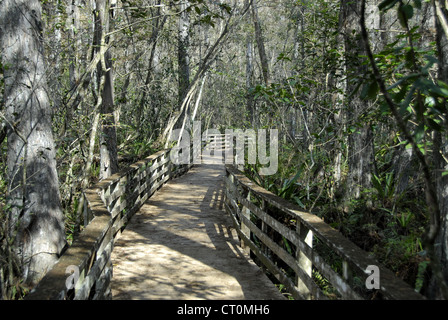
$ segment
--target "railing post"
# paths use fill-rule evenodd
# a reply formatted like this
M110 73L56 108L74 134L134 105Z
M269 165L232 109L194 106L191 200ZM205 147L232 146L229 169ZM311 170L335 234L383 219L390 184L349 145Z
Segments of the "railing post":
M263 212L268 213L267 206L267 201L263 199L261 201L261 208ZM267 256L269 256L269 249L262 241L261 248L263 253ZM266 234L268 233L268 227L266 223L262 220L261 225L261 231Z
M158 164L160 160L160 158L158 157L154 159L153 163L156 167L153 172L153 177L156 177L159 172L160 168L158 165ZM156 184L157 184L160 178L161 177L154 179L153 183Z
M165 172L166 164L168 163L164 163L163 165L162 163L161 170L162 174L161 177L161 181L163 181L165 179L166 175L166 170ZM166 154L163 154L160 159L161 162L163 163L165 160Z
M296 254L296 258L299 266L303 271L306 275L312 278L312 263L310 259L302 252L297 248ZM313 232L307 228L304 224L297 220L297 228L296 226L297 233L302 241L308 245L311 249L313 246ZM298 275L296 275L297 281L297 287L300 294L306 299L311 299L310 291L303 281L302 281Z
M349 283L351 282L352 278L352 272L346 259L342 263L342 274L344 279Z
M135 173L133 177L133 180L136 180L135 185L135 189L133 190L137 190L137 196L135 202L135 203L142 202L141 188L142 184L141 177L142 173L140 169L141 168L138 168Z
M168 153L166 154L169 160L167 163L167 171L169 178L168 176L168 180L171 180L173 178L174 174L173 174L175 166L174 165L170 157L171 157L170 152L166 152Z
M82 194L83 200L82 202L83 206L83 212L84 226L88 225L89 221L89 212L88 203L85 195L84 193Z
M241 230L244 235L250 240L251 238L251 234L250 230L248 226L244 224L243 219L241 222ZM242 210L242 214L249 222L250 220L250 211L248 207L243 206ZM243 242L245 241L241 241L241 246L244 250L246 252L249 254L250 254L250 247ZM249 203L251 200L251 194L250 190L249 190L246 198Z

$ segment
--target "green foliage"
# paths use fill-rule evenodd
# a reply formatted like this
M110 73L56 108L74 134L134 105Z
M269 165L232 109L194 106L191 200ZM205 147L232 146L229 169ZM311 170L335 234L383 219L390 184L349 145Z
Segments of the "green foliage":
M411 5L409 2L405 3L401 0L383 0L378 6L381 11L386 11L392 8L398 3L397 12L397 17L400 23L403 27L407 27L409 21L414 15L414 8L421 9L422 5L422 0L413 0Z
M262 114L270 118L259 125L281 124L284 129L291 128L283 123L293 117L303 125L299 130L305 133L304 122L310 128L308 136L293 140L286 133L279 154L279 170L275 176L259 177L257 165L246 167L246 174L263 187L306 210L314 207L318 215L362 248L368 251L412 285L421 288L426 274L425 255L422 245L422 239L428 220L424 196L421 190L423 183L421 175L417 173L410 178L408 188L402 191L401 177L396 172L397 151L404 145L409 146L398 130L388 105L383 101L379 86L366 61L361 66L363 56L348 57L338 49L337 32L332 34L329 30L337 31L337 17L330 7L316 9L316 22L307 21L307 9L314 6L325 5L318 1L314 4L298 0L295 5L302 6L307 28L298 37L303 41L303 51L297 50L299 57L286 50L277 52L275 66L293 66L300 72L272 81L271 85L257 84L249 90ZM393 34L393 40L374 53L374 58L384 80L389 93L422 153L430 156L435 152L431 135L435 132L447 133L442 121L447 114L448 85L435 77L438 65L436 43L426 41L426 31L415 21L422 7L422 1L384 0L379 6L381 11L395 10L397 26L403 30ZM344 180L347 175L347 152L350 142L346 140L346 135L356 135L367 123L373 128L374 170L371 174L371 186L363 190L361 199L351 199L350 206L345 203ZM354 97L369 101L362 113L355 118L345 108L344 102ZM335 181L333 169L335 154L340 151L342 155L340 171L343 179ZM331 81L348 83L357 90L349 92L331 86ZM284 249L289 251L287 239L280 239ZM316 273L315 278L325 288L325 281ZM321 23L326 30L325 34L316 32ZM332 120L341 116L341 108L344 125ZM411 161L412 170L419 170L415 162ZM304 117L307 112L313 113L310 120ZM347 62L344 70L343 59ZM360 40L354 35L354 41Z
M281 171L274 175L261 177L258 173L259 164L254 165L246 164L245 173L259 185L277 195L298 205L305 210L305 206L301 199L304 197L303 190L303 185L298 181L302 177L304 166L303 164L295 168L288 168L288 172L283 172ZM279 158L285 157L285 154L279 153ZM285 179L284 175L288 175Z
M280 283L281 284L276 284L277 288L278 288L279 292L286 296L288 300L294 300L294 299L291 294L286 291L286 289L285 285L284 285Z
M372 175L372 184L377 194L378 198L383 204L388 202L388 201L392 200L395 195L395 190L394 179L395 177L393 172L386 172L384 176L380 177L379 177L375 174Z
M141 140L137 139L132 141L127 145L128 147L128 155L132 156L136 158L141 158L146 155L153 153L153 149L152 146L153 142L150 140Z
M425 37L420 33L421 25L414 25L412 19L415 15L416 11L422 9L422 1L385 0L380 3L379 9L385 12L396 7L397 18L404 32L396 36L395 40L389 44L380 52L375 55L375 61L386 84L388 93L397 107L399 112L420 152L425 155L440 151L434 149L432 136L436 131L446 135L446 127L442 125L442 119L446 119L447 113L448 84L436 79L437 68L440 63L437 58L436 43L422 41ZM379 200L381 205L380 210L385 213L382 241L375 248L375 253L386 265L406 278L410 284L414 284L417 291L421 290L424 284L428 263L425 259L425 252L422 245L423 227L428 224L427 217L417 213L427 211L421 203L425 200L419 195L411 199L409 194L404 193L397 196L394 187L393 172L386 171L372 177L372 184L375 190L373 194ZM369 81L364 85L363 98L368 99L376 99L380 90L371 75ZM391 114L388 103L381 101L377 114L383 118L388 118ZM406 147L410 149L410 141L404 141Z
M398 106L401 116L409 125L414 139L423 155L431 146L426 138L430 132L436 131L440 132L446 130L442 125L441 116L446 116L448 110L445 101L448 96L448 85L442 81L434 79L433 73L438 63L436 52L435 43L429 43L429 47L418 47L422 35L419 33L420 26L411 27L409 22L414 14L414 9L421 9L421 1L413 1L413 5L406 4L398 0L387 0L378 5L380 9L386 11L398 3L397 16L405 31L403 34L397 36L395 41L387 45L385 49L375 55L376 62L387 84L387 90L393 100ZM364 86L362 98L375 99L379 92L378 83L370 76L370 81ZM383 116L389 114L389 106L382 101L379 110Z
M420 292L423 287L425 280L425 273L429 265L429 261L426 260L419 263L418 267L418 271L415 283L415 290L418 292Z
M30 289L23 283L21 276L21 269L19 260L15 253L14 236L11 235L8 229L8 223L10 211L11 208L6 197L7 189L6 179L3 179L4 173L2 169L0 172L0 300L15 300L22 299Z

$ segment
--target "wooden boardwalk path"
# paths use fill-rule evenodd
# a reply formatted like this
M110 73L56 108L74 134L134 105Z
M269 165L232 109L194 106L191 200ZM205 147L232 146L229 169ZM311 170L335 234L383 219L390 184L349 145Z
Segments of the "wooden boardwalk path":
M423 296L317 216L312 214L259 186L232 165L224 165L220 156L214 164L206 149L202 152L202 164L193 166L178 164L170 158L171 149L165 149L135 163L84 191L84 229L35 288L25 298L29 300L143 299L210 300L224 300L241 299L254 300L285 299L261 270L248 256L249 249L294 299L370 299L421 300ZM208 148L214 149L228 143L227 150L231 150L233 136L214 134L212 139L206 138ZM314 275L328 280L328 291L322 290ZM244 251L240 246L240 241L244 243Z
M167 183L149 199L135 215L115 244L112 254L113 274L111 285L113 299L179 299L183 300L200 299L212 300L217 299L284 299L273 284L240 247L238 238L229 216L223 210L223 184L224 164L208 163L194 166L188 173Z

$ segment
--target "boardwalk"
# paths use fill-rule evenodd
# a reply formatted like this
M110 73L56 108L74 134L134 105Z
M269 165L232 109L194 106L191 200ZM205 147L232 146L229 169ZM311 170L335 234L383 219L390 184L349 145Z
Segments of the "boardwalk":
M239 237L250 250L277 279L293 299L406 299L419 300L424 298L411 287L318 217L260 187L233 166L218 163L212 164L203 151L203 164L195 166L188 171L188 166L175 164L170 157L170 149L165 149L135 163L84 192L84 217L87 222L84 229L35 288L25 298L29 300L70 299L80 300L91 299L174 299L178 300L285 299L239 245ZM381 276L381 287L373 290L367 287L373 274L366 272L373 266ZM326 278L333 289L325 293L314 280L315 273ZM223 136L213 139L222 148L224 140ZM335 271L332 266L336 262L343 268Z
M221 164L202 164L193 167L187 174L168 183L148 200L134 217L116 243L112 254L113 276L111 285L113 299L228 299L284 299L277 289L241 248L231 221L222 208L223 195L222 178L225 167Z

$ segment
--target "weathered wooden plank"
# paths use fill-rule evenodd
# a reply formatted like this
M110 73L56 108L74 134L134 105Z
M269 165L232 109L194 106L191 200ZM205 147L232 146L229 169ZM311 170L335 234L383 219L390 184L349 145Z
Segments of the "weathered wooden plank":
M106 233L110 226L110 215L104 207L105 214L99 214L98 210L92 210L95 214L95 216L88 226L87 225L83 231L52 268L39 283L26 297L26 299L48 300L59 299L62 294L65 298L67 291L65 284L68 275L66 271L69 266L77 267L80 272L84 271L88 272L90 261L99 247Z
M238 206L236 202L236 200L231 197L231 194L229 194L228 190L225 190L226 201L227 201L230 206L232 206L233 209L232 209L235 213L238 209Z
M160 170L156 172L152 173L151 177L147 180L147 182L150 186L151 185L160 178L163 174L167 173L168 168L163 169L165 170Z
M313 264L325 278L327 278L334 288L337 289L343 299L356 300L361 300L363 299L357 292L353 290L347 282L338 274L333 270L329 264L325 262L325 261L321 256L314 252L312 259Z
M295 230L292 230L285 226L280 222L262 210L254 204L241 196L240 194L237 194L238 201L250 209L250 211L276 231L278 232L298 247L300 251L304 253L313 263L317 269L321 272L323 276L327 278L341 294L342 297L348 299L362 299L357 293L350 289L349 285L335 272L331 268L328 264L303 241L300 239ZM266 240L265 236L262 236L259 232L252 228L251 231L255 233L258 238L266 245L266 241L272 242L270 239ZM289 260L289 262L285 261L296 271L296 261ZM267 245L276 255L278 251L272 248L272 245ZM226 178L227 185L232 186L229 182L230 180ZM228 198L228 191L226 188L226 194ZM233 189L236 190L235 186Z
M312 250L305 242L300 239L295 230L291 230L279 221L274 218L267 213L263 211L253 203L248 201L239 195L237 195L238 201L244 206L248 207L253 214L254 214L265 223L283 236L296 246L301 248L301 252L302 250L310 259L312 256Z
M164 158L161 157L165 155L161 155L161 156L154 160L153 164L147 168L150 171L148 172L153 172L155 171L167 163L171 161L170 160L169 156Z
M106 299L109 300L113 297L112 296L110 288L110 284L113 274L112 268L107 268L106 272L97 280L96 285L97 288L93 297L92 300L102 300Z
M131 165L97 184L83 193L85 200L84 211L86 226L82 232L35 288L27 295L25 299L65 299L67 295L66 280L69 275L65 273L68 267L77 267L80 271L81 276L75 288L75 297L79 299L88 297L94 282L97 289L94 298L100 298L110 295L109 283L112 276L112 269L110 263L110 253L113 247L114 238L118 232L147 199L171 177L171 164L169 156L170 149L165 149ZM94 259L96 255L100 256L95 262Z
M230 215L235 228L240 238L249 246L251 250L263 264L271 274L275 277L284 285L288 292L292 295L294 299L300 300L304 299L304 298L297 289L292 280L268 257L267 257L255 243L249 239L242 233L238 223L234 215ZM326 296L322 293L320 289L317 289L314 293L317 299L326 300Z
M91 269L89 271L83 282L81 287L76 291L75 295L74 300L84 300L88 298L90 294L91 288L92 288L107 262L109 261L113 246L113 240L111 240L105 248L99 258L95 262Z
M379 267L381 275L381 291L386 298L397 299L423 299L425 298L416 292L408 285L398 278L389 270L385 268L374 259L350 241L344 237L336 230L327 225L323 220L316 216L303 211L293 204L254 184L238 170L232 166L226 165L226 171L236 179L235 183L247 190L250 190L259 197L271 205L279 209L293 218L299 221L315 234L330 248L344 260L349 262L358 274L366 276L365 271L369 265L375 265Z
M317 295L317 293L320 289L318 287L313 281L302 269L299 265L296 259L289 254L286 250L281 247L276 243L267 235L254 224L243 215L238 213L239 217L242 222L242 224L247 226L250 230L252 232L275 254L289 266L293 269L295 273L299 276L308 288L313 295Z

